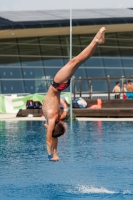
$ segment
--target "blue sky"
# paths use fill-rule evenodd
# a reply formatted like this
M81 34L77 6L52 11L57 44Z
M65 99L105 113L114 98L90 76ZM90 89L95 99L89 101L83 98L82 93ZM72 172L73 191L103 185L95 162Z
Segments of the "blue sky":
M70 0L0 0L0 11L4 11L21 10L45 10L62 9L69 9L70 3L69 5ZM72 8L75 9L83 9L100 8L127 8L132 7L133 9L133 0L71 0L72 2Z

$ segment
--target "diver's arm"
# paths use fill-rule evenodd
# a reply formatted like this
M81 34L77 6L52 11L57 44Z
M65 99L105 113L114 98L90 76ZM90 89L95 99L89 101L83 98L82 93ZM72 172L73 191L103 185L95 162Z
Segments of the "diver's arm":
M46 142L48 155L51 155L51 157L53 152L52 151L52 141L53 143L52 138L52 133L54 129L55 125L55 120L51 119L53 120L49 120L49 126L48 124L47 129Z
M53 156L52 160L56 161L60 159L59 158L57 154L57 150L58 142L58 138L53 138Z

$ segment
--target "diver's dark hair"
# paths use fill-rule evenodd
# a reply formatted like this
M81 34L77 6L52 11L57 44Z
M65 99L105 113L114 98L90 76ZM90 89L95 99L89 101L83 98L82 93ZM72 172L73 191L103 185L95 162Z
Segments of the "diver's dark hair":
M59 121L55 126L55 129L53 130L52 137L55 138L59 137L64 134L66 130L63 124Z

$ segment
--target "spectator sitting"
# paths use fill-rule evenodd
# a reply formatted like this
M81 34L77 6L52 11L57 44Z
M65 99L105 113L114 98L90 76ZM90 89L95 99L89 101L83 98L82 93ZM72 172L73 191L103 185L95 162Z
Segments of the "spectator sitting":
M26 109L33 109L34 107L33 100L28 100L26 104Z
M112 91L113 92L115 93L115 99L120 99L120 83L121 82L117 81L115 86Z
M35 101L34 104L34 109L41 109L42 108L42 104L38 101Z

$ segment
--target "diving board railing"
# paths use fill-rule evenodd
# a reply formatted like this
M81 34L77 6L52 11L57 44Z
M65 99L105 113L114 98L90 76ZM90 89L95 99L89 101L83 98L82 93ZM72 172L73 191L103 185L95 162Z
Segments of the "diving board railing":
M132 81L133 79L133 77L123 77L125 76L119 77L112 77L108 76L104 78L74 78L73 80L73 84L74 92L73 97L74 99L78 97L84 97L86 99L94 99L98 98L105 99L114 99L115 92L112 92L113 88L112 89L111 86L110 82L113 81L119 81L121 85L120 98L121 99L123 99L124 90L123 86L124 82L130 80ZM94 90L93 92L93 86L92 81L106 81L107 83L107 91L100 91L100 90L95 92ZM84 91L83 87L83 83L85 80L88 85L88 91ZM77 87L78 84L78 90L76 89ZM114 83L113 87L116 85Z

